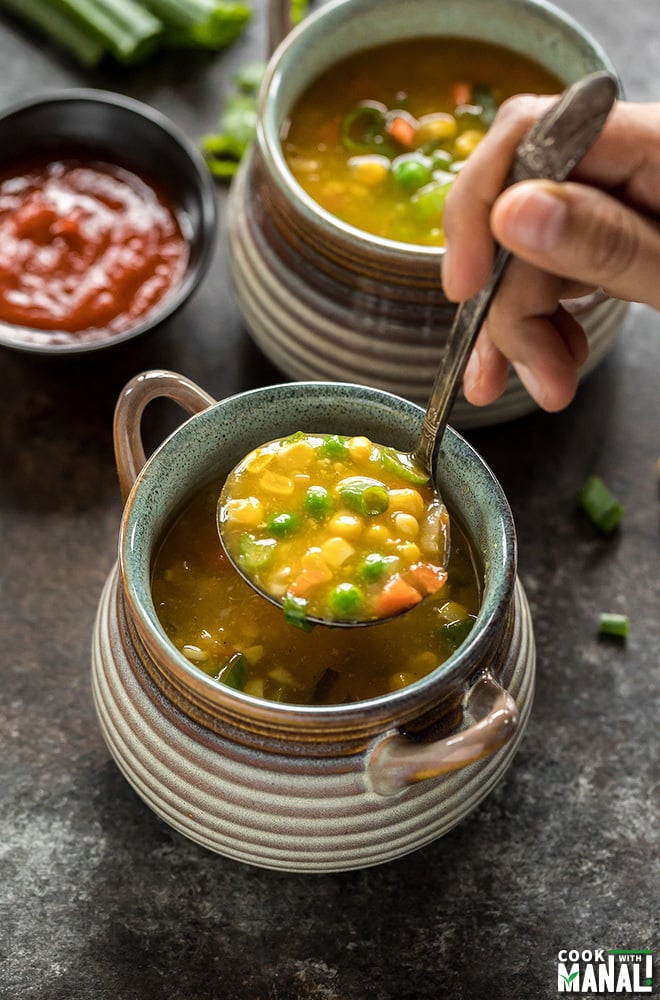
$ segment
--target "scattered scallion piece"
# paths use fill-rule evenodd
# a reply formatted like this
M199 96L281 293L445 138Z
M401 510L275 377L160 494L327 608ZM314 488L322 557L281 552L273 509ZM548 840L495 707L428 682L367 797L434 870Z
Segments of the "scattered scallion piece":
M623 506L610 491L606 485L600 477L594 475L589 477L579 495L579 504L594 526L606 534L611 534L619 524L624 512Z
M211 173L219 180L229 181L233 177L244 154L256 135L258 93L265 68L264 64L254 64L244 68L234 79L238 91L227 99L220 119L218 132L204 136L201 141L201 148Z
M57 7L78 21L81 26L120 62L129 63L138 61L153 51L163 36L165 25L137 0L57 0Z
M224 684L238 690L243 690L248 678L248 664L243 654L239 652L231 656L226 665L220 673L219 678Z
M629 620L627 615L617 613L603 612L599 614L599 631L601 635L612 636L622 638L628 637L629 631Z

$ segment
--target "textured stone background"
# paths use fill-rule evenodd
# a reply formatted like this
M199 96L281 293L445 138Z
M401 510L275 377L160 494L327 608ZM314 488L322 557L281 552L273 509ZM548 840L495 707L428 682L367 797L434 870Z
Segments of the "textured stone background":
M170 830L141 803L111 762L96 725L89 686L89 643L98 595L114 558L120 507L111 446L111 416L117 394L131 375L146 368L168 367L191 376L216 396L280 378L244 334L227 284L220 242L212 271L191 303L156 337L86 361L48 363L0 351L0 632L3 652L0 680L0 997L24 1000L296 1000L413 1000L553 997L556 993L556 953L561 947L655 948L655 996L660 995L658 719L660 715L660 498L658 493L660 318L645 308L632 306L619 344L562 416L537 415L469 436L490 462L510 497L519 530L521 573L535 617L539 658L538 691L530 727L513 767L493 794L451 834L423 851L381 868L337 875L303 877L252 869L207 853ZM0 23L0 104L59 86L89 85L121 90L162 108L195 139L214 126L226 83L239 65L263 51L263 22L259 15L243 41L226 56L180 67L174 59L117 76L82 73L9 21ZM562 0L612 54L631 100L660 97L660 36L657 0L605 5L601 0ZM575 494L591 472L602 474L627 505L625 524L617 539L601 541L575 511ZM633 631L625 646L596 638L597 614L602 609L626 611ZM179 416L157 403L146 419L146 440L156 444Z

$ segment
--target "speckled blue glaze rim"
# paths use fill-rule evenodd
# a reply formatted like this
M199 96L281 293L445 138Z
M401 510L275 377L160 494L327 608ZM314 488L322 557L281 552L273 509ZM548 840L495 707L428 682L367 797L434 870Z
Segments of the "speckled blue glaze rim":
M304 191L292 175L283 153L280 138L288 111L311 81L341 57L368 47L392 40L442 34L487 40L523 53L554 73L567 85L590 72L605 70L619 77L606 51L572 16L547 0L406 0L405 5L398 0L333 0L307 16L280 44L270 59L260 92L257 128L257 146L278 188L293 201L304 216L330 234L339 233L376 253L395 254L416 258L423 256L440 260L444 254L444 247L429 247L390 240L367 233L342 221L324 209Z
M505 494L490 468L467 441L451 427L446 428L435 471L448 505L458 510L484 565L485 585L482 606L469 638L453 655L430 674L407 687L376 698L343 705L307 706L268 702L234 690L197 670L171 643L157 617L150 590L150 571L156 544L171 520L188 498L212 480L226 474L252 447L298 430L350 434L364 433L375 441L406 450L416 442L424 412L417 405L384 391L350 383L303 382L278 384L233 395L187 419L155 451L139 473L126 502L119 539L119 560L125 592L134 614L138 614L148 645L174 669L180 681L225 707L238 704L244 712L272 720L273 716L287 717L287 723L308 719L320 725L346 716L381 713L385 719L403 713L411 704L432 696L435 688L445 689L455 676L466 679L479 666L510 604L516 579L517 547L513 517Z

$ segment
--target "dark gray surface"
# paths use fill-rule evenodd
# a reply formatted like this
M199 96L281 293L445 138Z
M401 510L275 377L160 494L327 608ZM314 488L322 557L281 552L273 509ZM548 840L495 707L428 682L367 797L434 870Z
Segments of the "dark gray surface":
M527 736L510 772L493 794L451 834L422 851L381 868L333 876L296 876L257 870L210 854L168 829L141 803L111 762L96 725L89 685L89 639L100 589L114 558L120 506L111 445L111 415L119 389L136 371L161 366L184 372L216 396L280 378L247 339L227 284L221 244L211 274L190 304L157 337L82 361L52 363L0 352L0 630L3 648L0 717L0 997L48 1000L206 1000L212 998L343 1000L367 997L402 1000L555 997L557 990L556 952L562 947L655 948L654 996L660 996L658 719L660 715L660 498L658 493L660 316L634 305L619 344L561 416L538 415L469 435L494 468L512 502L519 533L521 575L533 606L539 657L537 698ZM263 34L259 18L239 45L219 59L197 57L189 66L173 57L118 76L85 75L7 20L0 23L0 104L62 84L105 86L145 100L166 112L195 139L212 126L233 69L260 52ZM562 5L594 32L616 61L631 100L660 96L660 35L656 0L624 5L592 0L566 0ZM602 474L627 505L623 531L613 540L600 540L575 510L575 497L586 476ZM596 638L599 610L627 611L633 632L624 645ZM155 444L179 417L156 404L147 421L147 438Z

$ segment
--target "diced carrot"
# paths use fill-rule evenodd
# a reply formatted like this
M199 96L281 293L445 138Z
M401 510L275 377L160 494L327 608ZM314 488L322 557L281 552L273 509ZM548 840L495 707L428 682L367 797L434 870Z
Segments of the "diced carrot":
M428 595L435 593L446 583L448 576L446 569L431 563L425 562L421 562L412 566L409 571L413 578L424 594Z
M306 597L313 588L328 581L331 577L331 573L320 569L310 568L304 568L290 585L289 592L298 597Z
M473 91L472 85L465 81L456 81L450 88L450 94L453 100L456 105L463 105L472 103Z
M422 595L410 584L397 574L386 583L376 603L376 612L379 617L388 617L412 607L422 601Z
M393 115L389 120L386 127L387 133L402 147L406 149L411 149L414 145L417 126L415 122L410 118L403 115Z

